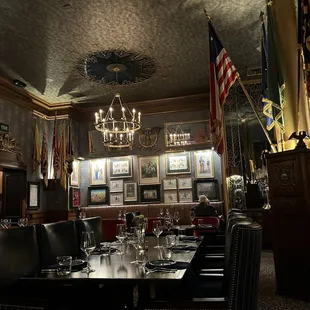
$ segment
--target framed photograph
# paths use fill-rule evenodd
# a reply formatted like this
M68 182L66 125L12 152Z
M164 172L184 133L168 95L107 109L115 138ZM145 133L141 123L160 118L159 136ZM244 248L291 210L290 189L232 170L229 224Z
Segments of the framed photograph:
M71 207L73 208L77 208L81 206L80 192L80 188L72 187L70 189L70 197Z
M180 203L189 202L193 202L193 195L192 190L179 190L178 195L179 193L179 201Z
M160 198L160 185L141 185L140 188L140 201L143 203L159 203L161 199Z
M127 178L132 177L132 157L126 156L122 157L114 158L110 158L110 178Z
M72 170L73 168L70 178L70 184L71 186L75 186L79 187L80 181L80 162L75 160L72 163Z
M163 181L163 190L173 190L177 189L177 178L164 178Z
M115 192L123 192L123 181L122 179L120 180L111 180L110 183L110 193Z
M128 182L124 183L124 201L127 202L132 201L136 201L138 200L137 193L137 183L135 182Z
M192 189L192 178L190 177L182 177L178 178L178 189Z
M218 190L218 185L217 180L199 179L201 180L195 180L195 186L194 184L195 194L195 201L198 201L200 195L204 195L210 200L217 200L219 199Z
M90 185L101 185L106 184L106 160L104 159L97 159L95 160L91 160L90 163Z
M155 184L160 183L160 175L159 160L159 156L147 156L143 157L139 157L138 159L139 165L139 184Z
M176 190L168 190L170 191L165 191L164 194L164 203L177 203L178 201L178 191Z
M28 209L31 210L38 210L40 207L40 182L28 182Z
M191 166L190 153L188 152L183 152L181 153L176 153L166 154L166 173L167 175L176 174L184 174L191 173Z
M89 187L88 190L88 204L91 205L107 205L109 202L109 190L108 186L99 186L97 187Z
M206 144L211 143L210 138L209 120L201 120L200 121L178 122L169 123L165 123L165 143L166 147L173 148L183 148L186 146L194 146Z
M211 150L205 150L207 151L194 152L194 157L195 177L198 178L214 178L214 168L213 155L213 151Z
M111 193L110 196L110 205L123 205L123 193Z

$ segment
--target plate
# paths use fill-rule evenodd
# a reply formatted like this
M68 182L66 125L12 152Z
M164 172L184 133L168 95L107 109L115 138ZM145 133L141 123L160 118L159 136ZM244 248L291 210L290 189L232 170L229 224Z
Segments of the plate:
M171 260L152 260L154 261L150 261L149 264L149 265L157 267L170 266L176 263L175 261Z

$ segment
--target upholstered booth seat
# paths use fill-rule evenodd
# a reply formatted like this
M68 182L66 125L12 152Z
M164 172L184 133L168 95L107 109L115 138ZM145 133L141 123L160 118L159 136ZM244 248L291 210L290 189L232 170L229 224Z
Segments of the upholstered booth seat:
M96 245L98 248L100 243L103 239L102 226L102 222L101 217L97 216L99 217L95 217L89 218L76 220L75 223L78 241L78 245L80 242L82 232L86 231L88 232L93 231L95 237Z
M213 225L213 227L212 228L208 228L201 230L194 230L194 232L193 232L195 236L199 236L208 233L216 232L218 229L220 225L220 219L217 217L205 217L197 216L199 217L195 217L192 222L195 225L197 225L202 222L203 224L208 225Z
M139 204L133 205L111 206L89 206L82 209L86 212L86 217L94 217L99 216L103 219L107 219L111 218L113 219L117 219L120 211L128 213L132 213L138 211L146 217L158 217L160 214L160 209L163 207L164 211L169 210L170 214L174 215L174 212L179 212L180 216L179 225L183 225L190 224L190 210L199 203L195 202L193 203L189 203L161 204ZM216 209L219 215L223 214L224 210L224 204L222 200L217 202L210 202Z
M115 241L116 239L116 230L117 224L126 224L126 220L116 219L102 219L102 227L103 237L104 241Z
M56 263L56 256L65 256L67 255L75 257L79 256L79 252L80 253L77 235L74 221L67 221L65 222L59 222L47 224L40 224L36 226L37 230L37 235L42 268L45 268Z

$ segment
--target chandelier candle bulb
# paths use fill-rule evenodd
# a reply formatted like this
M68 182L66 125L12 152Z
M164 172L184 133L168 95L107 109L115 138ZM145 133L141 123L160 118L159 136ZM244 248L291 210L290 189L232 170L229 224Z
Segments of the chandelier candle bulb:
M125 109L126 108L122 107L122 119L125 120L126 119L125 114Z
M109 108L110 114L110 119L113 120L113 114L112 116L113 108L111 107ZM113 124L114 124L114 123L113 122Z
M101 108L99 111L99 120L102 121L103 115L103 111Z
M134 123L135 120L135 116L136 110L134 109L132 110L133 114L132 120Z
M140 123L141 116L141 112L139 112L138 115L138 123Z

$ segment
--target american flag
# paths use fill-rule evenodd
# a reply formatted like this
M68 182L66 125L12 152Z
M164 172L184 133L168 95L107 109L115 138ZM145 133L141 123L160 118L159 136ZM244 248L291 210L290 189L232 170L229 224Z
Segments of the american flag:
M218 153L222 154L224 149L223 130L223 106L230 89L239 75L230 58L227 52L221 43L210 20L209 23L209 37L210 59L210 117L211 139Z

